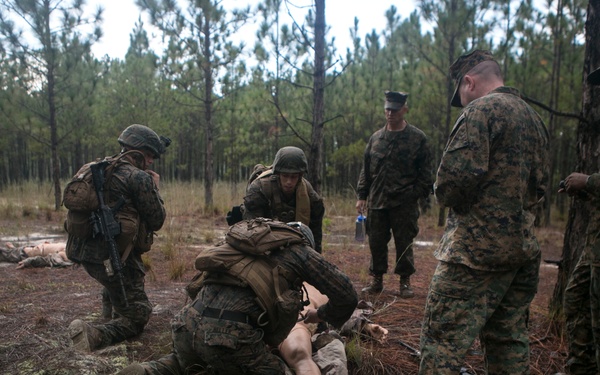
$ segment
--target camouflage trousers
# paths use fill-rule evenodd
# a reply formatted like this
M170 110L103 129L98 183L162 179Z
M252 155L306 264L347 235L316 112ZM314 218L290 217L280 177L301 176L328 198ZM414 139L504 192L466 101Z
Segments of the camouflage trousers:
M458 374L463 364L465 355L477 337L479 337L485 358L486 374L504 374L508 375L529 374L529 347L528 322L529 306L537 291L539 273L540 256L516 270L501 272L479 271L460 264L439 263L432 279L427 300L420 341L422 355L418 374Z
M20 248L0 248L0 262L17 263L27 258L27 254L24 252L22 247Z
M179 374L183 375L200 374L233 375L237 374L270 375L292 374L282 359L270 352L263 340L263 331L245 323L205 317L200 315L190 304L183 308L172 322L172 328L173 348L172 353L156 361L141 363L147 374Z
M385 209L369 210L367 218L367 232L369 236L368 240L371 253L371 258L369 270L371 275L382 275L386 273L388 269L388 244L393 233L396 252L394 273L403 276L411 276L415 271L413 251L413 240L419 232L418 224L419 212L417 201L389 209Z
M569 349L569 357L566 364L565 369L568 374L575 375L597 374L600 370L600 264L591 261L584 252L573 271L565 291L564 300L564 309Z
M113 318L104 324L94 325L95 328L99 329L102 333L103 338L101 346L106 346L120 342L126 339L140 334L149 320L152 308L144 289L144 280L145 274L140 259L132 259L140 256L132 254L123 267L125 292L128 306L126 306L121 289L121 287L117 277L109 277L106 273L104 265L92 263L82 263L85 269L90 276L98 281L104 288L103 293L107 294L113 309Z

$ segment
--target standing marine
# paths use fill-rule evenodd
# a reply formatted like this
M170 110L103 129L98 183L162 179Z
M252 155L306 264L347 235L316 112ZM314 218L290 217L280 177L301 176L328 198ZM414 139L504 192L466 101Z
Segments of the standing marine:
M426 199L432 192L431 154L426 135L419 129L406 121L405 116L408 112L407 93L402 92L386 91L384 107L387 124L371 136L365 149L363 165L357 187L358 199L356 206L358 213L362 214L368 207L367 222L367 231L371 257L369 272L374 279L362 292L371 294L380 293L383 289L383 275L388 271L388 244L393 233L396 253L394 272L400 276L399 294L403 298L410 298L414 296L409 277L415 272L413 249L413 240L419 232L418 220L420 214L418 199Z

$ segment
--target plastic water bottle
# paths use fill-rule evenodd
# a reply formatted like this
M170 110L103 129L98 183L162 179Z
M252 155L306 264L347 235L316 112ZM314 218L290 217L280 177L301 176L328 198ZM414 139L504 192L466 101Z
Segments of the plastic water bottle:
M355 225L355 240L361 242L363 242L365 239L366 230L365 226L366 222L366 217L361 214L359 214L356 220Z

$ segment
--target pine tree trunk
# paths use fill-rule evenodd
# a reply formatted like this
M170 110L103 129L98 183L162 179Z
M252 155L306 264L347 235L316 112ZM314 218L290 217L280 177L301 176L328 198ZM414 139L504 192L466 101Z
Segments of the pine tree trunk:
M550 316L557 317L561 316L564 291L571 273L585 245L585 235L590 217L590 202L574 198L571 203L563 247L562 259L553 296L549 308ZM586 81L584 85L582 112L582 117L586 120L579 123L577 131L577 154L578 160L577 171L588 174L600 171L599 160L597 156L600 151L600 86L589 86ZM600 0L591 0L588 7L586 26L586 44L583 80L592 71L600 66ZM549 186L550 189L558 189L554 186Z

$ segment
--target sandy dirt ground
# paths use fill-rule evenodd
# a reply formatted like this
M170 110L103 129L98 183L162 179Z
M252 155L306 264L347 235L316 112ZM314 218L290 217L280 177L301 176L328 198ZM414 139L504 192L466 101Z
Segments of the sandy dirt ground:
M0 263L0 374L112 374L132 362L156 359L170 351L170 319L188 302L184 288L194 274L193 261L198 251L221 240L227 227L223 218L174 217L159 233L153 249L148 255L151 266L146 278L146 290L154 307L151 320L142 334L123 343L88 354L74 351L66 330L72 320L100 321L101 304L100 287L81 267L59 268L16 269L16 264ZM437 263L432 254L444 229L435 226L435 218L420 220L421 230L416 240L415 254L417 273L411 278L416 297L408 300L399 299L395 294L398 289L398 276L387 274L384 279L385 289L381 295L369 299L377 310L371 319L389 330L388 338L384 343L370 341L361 343L362 356L349 355L350 374L417 374L418 359L410 347L418 349L420 328L429 282ZM539 290L531 309L530 326L532 374L553 374L560 371L565 359L565 341L547 319L547 307L554 288L557 272L556 266L542 262ZM354 241L354 217L330 217L324 238L324 256L349 275L359 292L369 281L368 271L369 253L368 244ZM19 232L28 234L17 236L0 236L0 242L11 241L17 245L40 242L45 239L52 242L65 241L61 217L33 219L19 223ZM543 259L560 259L564 228L539 228L538 236L543 247ZM483 359L481 350L476 341L466 360L465 371L471 374L483 374ZM181 278L172 281L173 269L184 264ZM5 222L3 234L14 223Z

